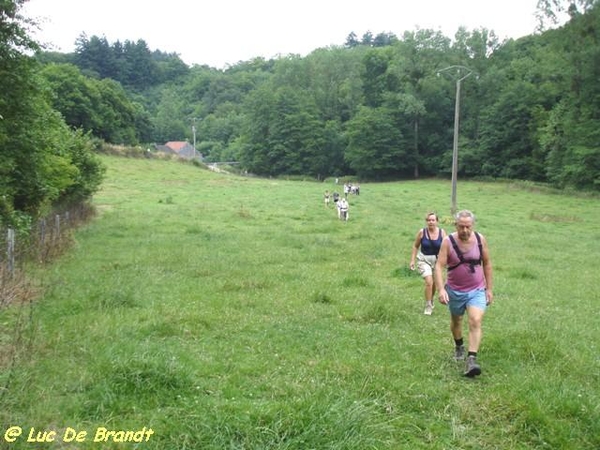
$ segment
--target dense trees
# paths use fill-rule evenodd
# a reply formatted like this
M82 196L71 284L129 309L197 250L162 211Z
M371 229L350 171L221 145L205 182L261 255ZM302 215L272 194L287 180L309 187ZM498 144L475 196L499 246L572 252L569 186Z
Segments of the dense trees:
M30 57L24 56L25 52L37 49L37 45L29 40L25 31L26 20L18 15L22 1L2 1L0 5L0 84L2 88L0 96L0 224L8 224L24 229L33 217L43 214L51 207L60 203L75 202L87 199L98 187L101 181L102 167L93 154L89 138L80 131L74 131L67 126L62 117L51 105L48 96L50 91L42 78L37 73L38 66Z
M110 78L119 82L126 88L136 91L142 91L156 85L173 80L188 73L189 69L177 54L168 54L158 51L152 52L145 41L141 39L135 42L127 40L123 43L118 41L111 45L105 37L93 36L89 39L84 32L77 40L75 52L70 59L75 64L88 76L99 78Z
M560 186L572 185L578 187L600 189L600 87L597 80L600 75L600 7L596 6L583 14L574 14L569 26L569 32L562 35L553 33L548 37L552 39L553 48L560 48L565 69L560 72L565 90L564 94L551 105L551 113L541 132L542 149L547 155L546 175L550 181Z
M492 31L459 29L452 40L432 30L418 30L390 40L383 46L374 45L373 35L366 35L360 40L350 33L344 46L317 50L303 58L293 56L283 57L260 69L263 79L256 76L256 66L237 67L224 72L222 76L235 78L252 72L255 89L243 92L233 103L242 102L243 108L228 108L239 127L230 127L226 142L215 136L208 137L212 147L234 156L249 170L264 175L293 174L300 170L311 175L355 174L362 177L379 178L446 174L450 172L456 83L449 79L435 77L440 69L457 64L468 66L476 74L462 84L459 173L463 176L484 176L548 181L560 186L598 189L598 159L595 144L596 84L592 80L597 60L597 8L588 6L584 14L575 15L565 27L501 43ZM326 162L316 173L308 162L297 161L318 155ZM199 99L197 112L214 108L214 102L205 103L205 92ZM291 128L314 138L301 140L291 132ZM298 128L299 123L311 123L310 127ZM284 102L289 107L283 111L279 109ZM571 121L567 130L563 121Z
M98 188L101 180L102 168L92 151L91 141L83 132L70 129L58 112L53 109L44 89L44 81L35 74L35 65L29 58L15 57L10 64L12 72L4 73L5 63L0 71L2 86L6 89L1 96L0 105L2 116L0 123L0 165L1 169L0 196L0 222L16 225L25 217L31 218L44 213L57 204L85 200Z

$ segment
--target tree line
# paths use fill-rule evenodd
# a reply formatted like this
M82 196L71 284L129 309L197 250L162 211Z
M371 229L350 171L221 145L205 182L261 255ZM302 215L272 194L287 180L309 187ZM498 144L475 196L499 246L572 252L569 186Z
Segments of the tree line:
M90 149L96 141L129 145L145 145L192 138L192 125L197 130L197 147L207 161L238 161L243 169L261 176L306 175L318 178L347 175L378 180L447 175L451 171L457 75L447 68L461 67L473 74L460 84L459 176L522 179L549 183L559 187L600 190L599 106L600 86L597 82L600 65L600 11L595 0L582 0L566 8L560 0L540 0L539 11L547 17L564 8L571 16L565 25L518 39L499 40L492 30L459 28L452 39L435 30L419 29L396 36L390 33L366 34L360 39L351 32L342 45L317 49L306 56L289 55L273 59L255 58L218 69L203 65L187 66L177 55L150 50L144 40L109 43L105 37L80 35L73 54L46 52L27 36L26 19L18 15L24 0L9 0L0 6L10 21L0 21L0 74L4 88L0 98L0 140L2 212L4 220L16 211L32 212L44 205L95 191L102 173ZM35 161L36 169L21 168Z
M27 231L34 219L48 212L52 208L85 201L96 191L102 180L103 169L93 150L90 137L84 129L69 127L60 112L52 107L51 99L54 94L39 71L39 64L27 54L38 49L37 43L30 38L27 29L30 22L18 13L25 0L0 1L0 83L2 87L0 95L0 225Z

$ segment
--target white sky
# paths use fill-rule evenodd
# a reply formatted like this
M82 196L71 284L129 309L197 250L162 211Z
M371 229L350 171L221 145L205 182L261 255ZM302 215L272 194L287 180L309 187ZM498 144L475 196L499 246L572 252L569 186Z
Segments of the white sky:
M534 16L537 0L266 0L172 0L164 1L132 0L28 0L21 13L39 22L41 30L33 35L39 42L49 44L49 49L65 53L74 51L75 41L83 31L89 36L104 36L110 44L119 41L144 39L150 49L179 54L186 64L206 64L213 67L222 68L260 56L267 58L296 54L303 56L318 48L334 45L343 45L349 33L354 31L359 39L369 30L374 36L381 32L392 33L401 38L405 31L414 31L419 28L439 30L451 39L461 25L470 30L483 27L494 31L500 39L508 37L517 38L534 32L536 24Z

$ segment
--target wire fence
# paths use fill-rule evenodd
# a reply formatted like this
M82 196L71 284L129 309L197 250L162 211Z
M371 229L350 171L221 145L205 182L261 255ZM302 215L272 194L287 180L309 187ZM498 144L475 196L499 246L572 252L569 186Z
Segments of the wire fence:
M4 409L4 402L10 391L12 381L15 375L15 367L20 358L26 356L34 341L35 331L33 316L33 305L38 293L43 265L54 260L71 247L73 240L73 232L76 228L89 221L95 214L95 210L90 204L82 203L54 213L37 221L27 233L11 228L0 228L0 320L0 394L0 408ZM6 321L2 315L7 314Z
M73 230L93 217L94 209L89 203L82 203L64 210L55 212L37 221L28 233L23 233L11 228L0 228L0 302L0 309L20 301L27 301L32 294L30 273L36 265L41 266L53 260L67 249L72 242Z
M37 221L28 232L21 232L12 228L0 227L0 408L4 409L4 402L10 390L17 362L21 356L26 355L34 340L35 330L33 323L33 304L38 292L43 266L53 260L69 248L73 241L73 231L94 216L95 210L90 204L82 203L53 213ZM4 314L8 314L5 321Z

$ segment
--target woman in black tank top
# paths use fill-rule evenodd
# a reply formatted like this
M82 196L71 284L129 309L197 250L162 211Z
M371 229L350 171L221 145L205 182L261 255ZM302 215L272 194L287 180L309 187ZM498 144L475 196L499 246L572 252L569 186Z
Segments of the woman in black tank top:
M436 213L431 212L426 215L426 221L427 227L423 228L417 233L412 249L410 264L410 269L414 271L416 267L424 280L425 284L425 307L424 314L431 315L434 307L433 298L435 291L433 276L433 271L441 245L443 239L446 235L443 229L438 227L439 218Z

